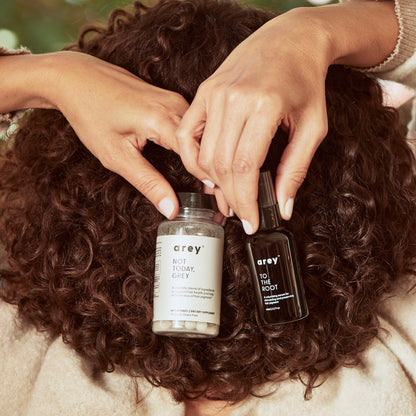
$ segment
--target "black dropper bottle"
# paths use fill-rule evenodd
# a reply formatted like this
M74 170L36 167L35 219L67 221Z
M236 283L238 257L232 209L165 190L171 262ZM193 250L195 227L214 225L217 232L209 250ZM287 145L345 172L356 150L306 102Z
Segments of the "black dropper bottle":
M261 318L265 324L280 324L302 319L308 315L308 309L305 297L303 283L301 276L296 247L293 234L283 227L282 221L274 194L272 179L270 171L260 172L258 196L258 202L260 218L259 230L253 235L248 237L246 244L252 277L256 292L258 310Z

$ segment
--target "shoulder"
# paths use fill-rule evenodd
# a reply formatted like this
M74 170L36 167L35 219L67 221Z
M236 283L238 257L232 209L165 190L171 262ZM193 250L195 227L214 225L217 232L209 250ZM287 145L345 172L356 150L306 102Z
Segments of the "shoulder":
M404 278L393 292L382 300L379 317L382 329L369 347L361 356L360 365L340 368L326 378L320 386L313 390L311 400L305 401L303 396L304 387L300 381L287 380L275 383L271 382L261 388L260 394L271 394L263 398L251 397L232 412L232 416L244 416L248 414L255 416L267 414L271 416L295 414L314 416L350 415L387 416L393 415L412 416L416 414L416 352L416 290L408 290L416 283L414 279Z
M29 400L45 355L50 344L50 340L46 334L40 333L34 328L23 324L18 317L16 307L0 300L0 371L1 375L0 382L0 414L16 415L21 414L22 410L26 407Z

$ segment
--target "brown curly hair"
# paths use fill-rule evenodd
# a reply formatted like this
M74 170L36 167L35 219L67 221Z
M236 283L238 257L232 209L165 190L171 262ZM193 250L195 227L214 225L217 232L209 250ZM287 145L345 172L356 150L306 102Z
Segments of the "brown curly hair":
M359 355L371 342L379 330L377 311L384 294L390 291L403 273L415 274L416 242L416 192L415 161L395 110L383 106L381 92L376 81L359 72L340 67L331 67L326 81L329 133L317 152L304 183L298 193L293 218L289 225L298 243L310 314L305 320L278 326L264 326L259 322L244 246L245 235L238 219L229 219L226 225L221 328L219 338L202 340L163 337L152 334L152 295L156 231L162 217L149 201L121 177L106 169L85 148L61 113L53 110L36 110L24 121L11 146L4 146L0 166L0 239L5 252L0 273L3 300L17 305L22 320L63 339L92 364L104 372L119 368L132 377L144 377L155 385L168 388L177 401L201 396L232 401L242 400L264 382L288 377L305 382L307 396L317 382L317 377L341 366L359 363ZM147 8L136 2L131 12L117 9L111 14L107 27L94 26L86 29L71 49L93 55L125 68L152 84L178 92L191 101L200 83L214 71L236 45L271 18L273 14L223 0L167 0ZM178 191L201 191L200 183L187 172L176 154L150 143L145 148L145 155ZM280 130L270 150L267 164L274 170L287 137Z

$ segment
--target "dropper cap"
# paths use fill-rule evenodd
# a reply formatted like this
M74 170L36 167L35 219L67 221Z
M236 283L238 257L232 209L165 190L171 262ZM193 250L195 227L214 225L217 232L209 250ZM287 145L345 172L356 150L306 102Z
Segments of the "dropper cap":
M282 221L276 199L274 195L273 183L270 171L262 171L260 173L258 189L258 201L260 221L259 230L262 231L274 229L282 226Z

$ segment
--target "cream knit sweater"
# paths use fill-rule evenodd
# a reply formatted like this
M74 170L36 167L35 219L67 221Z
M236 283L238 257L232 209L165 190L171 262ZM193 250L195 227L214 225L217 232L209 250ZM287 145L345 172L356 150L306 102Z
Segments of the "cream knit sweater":
M386 61L375 67L368 70L373 73L378 77L384 79L398 82L416 90L416 0L395 0L395 8L400 27L399 37L394 51ZM408 125L410 138L416 139L416 98L413 103L412 120ZM368 0L339 0L344 2L351 1L370 1Z
M17 318L15 307L0 302L0 416L179 416L185 414L184 404L175 404L167 390L152 387L145 380L139 380L139 387L142 400L137 406L131 380L126 376L117 372L96 375L88 362L83 360L59 338L53 339L31 328L23 327ZM416 292L408 293L409 279L404 278L397 290L384 300L380 312L380 321L383 329L362 356L361 366L340 369L328 377L324 384L314 391L312 401L303 401L303 387L300 382L286 381L275 385L271 383L262 387L261 392L275 391L269 397L260 399L250 397L232 412L232 416L334 416L416 416ZM396 0L396 10L401 26L400 35L396 49L386 62L371 70L386 79L395 80L416 88L416 0ZM9 124L10 115L3 119L3 128Z
M32 328L23 328L17 319L15 307L0 302L0 416L185 416L184 404L176 404L171 398L168 391L160 388L152 388L146 381L138 380L142 401L136 406L134 390L130 378L117 372L96 375L89 364L59 338L52 339ZM324 384L315 390L311 401L303 401L303 386L300 382L286 381L275 385L271 383L262 387L261 392L275 391L272 395L260 399L252 397L243 402L230 415L235 416L416 416L416 293L408 294L409 280L403 279L401 286L383 302L380 315L381 326L387 331L381 331L372 344L362 356L361 366L340 369L327 378Z

